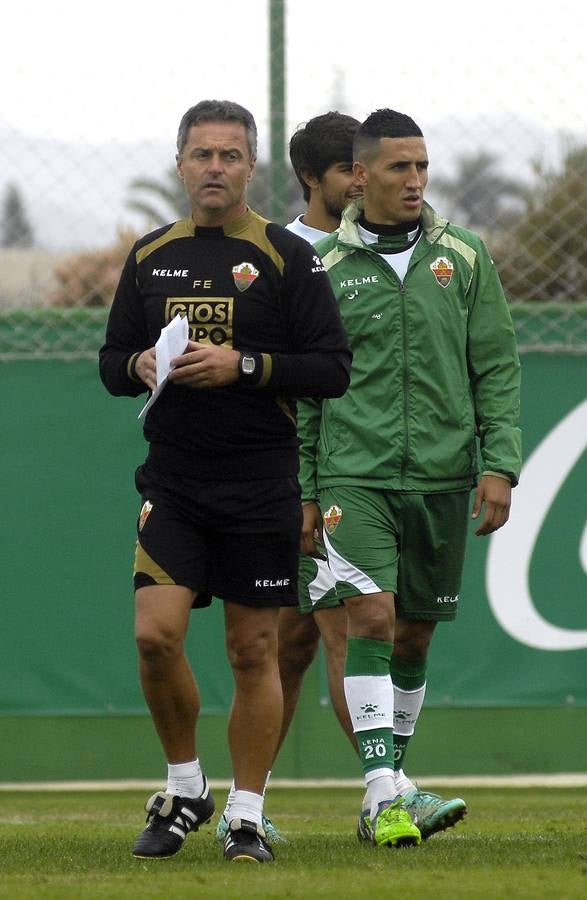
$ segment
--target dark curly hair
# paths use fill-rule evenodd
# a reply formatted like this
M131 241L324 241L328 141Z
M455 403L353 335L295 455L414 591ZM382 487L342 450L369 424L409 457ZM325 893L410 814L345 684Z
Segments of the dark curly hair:
M346 162L353 164L353 139L356 131L360 124L358 120L337 111L331 111L313 118L298 127L290 139L289 150L291 164L303 190L304 200L308 202L310 195L310 190L303 177L303 173L310 174L320 180L327 169L335 163Z

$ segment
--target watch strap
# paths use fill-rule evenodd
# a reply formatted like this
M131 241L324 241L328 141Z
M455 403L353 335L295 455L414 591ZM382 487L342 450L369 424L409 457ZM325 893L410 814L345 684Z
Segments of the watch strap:
M241 351L238 367L239 373L239 381L245 384L249 384L255 386L261 381L263 373L263 354L257 352ZM243 367L243 358L250 358L254 360L254 368L253 372L247 372Z

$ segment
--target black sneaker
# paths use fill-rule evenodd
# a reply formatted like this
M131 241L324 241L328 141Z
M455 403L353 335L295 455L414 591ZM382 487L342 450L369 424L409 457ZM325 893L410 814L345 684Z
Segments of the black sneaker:
M138 837L133 850L133 856L140 858L168 858L179 851L189 831L197 831L201 825L210 821L215 809L214 798L204 777L204 792L200 798L194 799L158 792L149 798L145 806L148 825Z
M224 859L231 861L265 862L274 860L274 855L266 840L266 835L264 829L252 822L236 818L231 820L224 842Z

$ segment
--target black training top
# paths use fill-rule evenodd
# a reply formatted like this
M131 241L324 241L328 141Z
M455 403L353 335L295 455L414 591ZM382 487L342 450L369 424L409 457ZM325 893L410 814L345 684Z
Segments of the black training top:
M255 356L259 376L252 385L239 381L221 388L199 389L168 383L145 419L144 434L150 445L149 458L170 473L179 472L191 477L227 479L273 477L296 474L298 465L295 397L339 397L348 388L352 356L327 274L309 243L248 209L243 216L223 227L196 227L190 217L141 237L132 249L123 270L108 320L105 343L100 351L100 375L107 389L114 395L137 396L148 389L133 373L133 365L139 353L155 345L162 328L179 313L188 317L190 339L205 343L222 344Z

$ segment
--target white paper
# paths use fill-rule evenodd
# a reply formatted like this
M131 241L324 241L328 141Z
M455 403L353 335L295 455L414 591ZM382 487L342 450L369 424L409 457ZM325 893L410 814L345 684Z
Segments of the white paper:
M156 355L156 369L157 385L148 401L138 415L139 419L144 416L156 400L167 383L169 373L171 369L171 360L183 354L187 346L189 335L187 317L183 317L178 314L168 325L163 328L155 345Z

